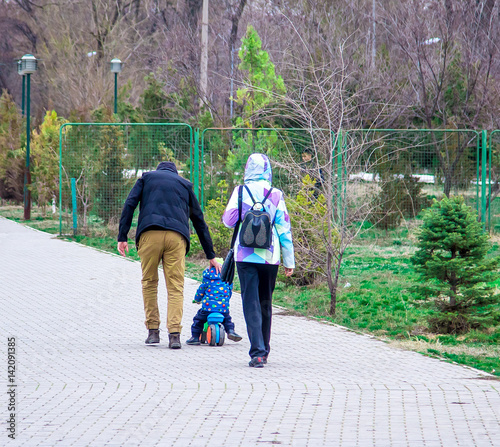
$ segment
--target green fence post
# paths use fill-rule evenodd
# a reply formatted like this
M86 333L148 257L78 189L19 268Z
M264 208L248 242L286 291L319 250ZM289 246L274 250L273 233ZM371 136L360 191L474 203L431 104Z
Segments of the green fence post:
M77 232L77 211L76 190L76 180L75 178L71 178L71 187L72 201L73 221L73 235L76 236Z
M489 192L488 197L488 230L491 231L491 210L492 206L491 193L492 193L491 188L491 178L492 162L492 158L493 144L492 142L493 136L497 131L495 130L490 133L489 137L488 152L489 159L488 160L488 184L489 182L488 188Z
M201 137L201 143L200 147L201 153L201 165L200 169L201 189L201 199L200 204L203 212L204 210L204 173L205 169L204 162L204 149L205 135L205 131L208 129L204 129L202 132Z
M65 124L64 124L60 126L59 137L59 234L61 237L62 233L62 136L63 128L67 125Z
M195 194L198 200L200 200L200 194L199 188L200 184L199 179L199 129L195 129L194 132L195 137L194 146L194 186Z
M481 134L482 152L482 158L481 187L481 222L483 222L483 228L486 221L486 199L487 201L486 192L486 178L487 178L486 174L487 146L487 130L482 130Z

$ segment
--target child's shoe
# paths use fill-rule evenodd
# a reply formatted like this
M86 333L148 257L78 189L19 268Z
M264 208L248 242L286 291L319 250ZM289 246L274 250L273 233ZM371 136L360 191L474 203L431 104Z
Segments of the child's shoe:
M238 342L242 340L242 337L239 335L233 330L227 332L227 335L229 339L235 342Z
M185 344L190 345L201 345L199 337L195 337L193 336L185 342L187 343Z

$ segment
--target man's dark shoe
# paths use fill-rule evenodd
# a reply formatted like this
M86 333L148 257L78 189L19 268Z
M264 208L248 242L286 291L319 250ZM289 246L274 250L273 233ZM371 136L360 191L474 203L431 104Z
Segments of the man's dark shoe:
M229 339L235 342L238 342L242 340L242 337L235 332L234 330L231 330L227 332L227 335Z
M193 336L185 342L187 343L185 344L190 345L199 345L201 344L199 336L197 337Z
M180 333L176 332L177 333L170 333L169 336L169 348L174 349L180 349L181 347L180 337Z
M155 344L160 342L159 331L159 329L149 329L149 334L146 340L145 341L146 344Z
M261 368L265 367L264 366L264 364L263 357L254 357L250 360L249 365L250 367Z
M265 356L263 358L263 363L266 364L267 364L267 358L269 357Z

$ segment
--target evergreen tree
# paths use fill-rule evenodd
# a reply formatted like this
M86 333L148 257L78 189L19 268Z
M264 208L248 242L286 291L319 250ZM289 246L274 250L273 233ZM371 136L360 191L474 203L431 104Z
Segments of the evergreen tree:
M499 277L497 269L500 258L486 258L490 245L487 234L483 231L481 223L477 221L477 215L469 206L465 205L463 197L445 198L439 202L435 200L431 208L425 211L423 225L418 234L418 250L412 259L412 261L425 284L417 287L424 297L437 307L438 313L431 316L429 321L433 330L445 333L462 333L474 328L487 327L500 318L498 306L500 302L500 295L495 293L495 286L491 283Z
M32 160L32 171L33 179L31 187L35 199L42 212L42 216L46 216L46 209L49 202L59 194L59 131L60 127L63 123L62 119L58 117L56 111L47 111L43 121L38 131L34 129L33 133L31 150Z
M89 128L85 126L80 126L68 126L64 128L62 144L62 163L63 171L62 192L62 200L63 208L71 209L72 205L71 186L71 178L75 178L76 182L76 190L78 213L81 220L78 225L86 234L88 227L88 221L90 213L93 209L96 190L96 184L95 180L100 163L100 151L97 142L97 138L89 138Z
M258 34L250 24L243 39L239 55L241 61L239 69L246 73L246 87L238 89L236 102L242 106L242 115L237 117L235 121L236 127L241 128L273 127L267 116L266 110L270 110L271 106L276 103L277 96L286 94L286 89L283 79L275 74L275 67L266 51L262 49L262 43ZM278 135L274 132L256 132L245 130L233 133L233 141L234 149L227 154L227 167L229 172L243 172L248 156L256 152L270 154L276 146ZM279 156L276 152L272 155Z
M26 155L25 143L26 139L25 128L22 117L15 103L6 90L4 90L0 99L0 198L20 202L23 200L24 175Z
M98 156L94 173L95 197L95 203L94 208L99 216L106 224L110 222L118 222L122 208L130 187L131 181L124 176L125 164L125 138L123 126L103 126L98 128L96 138L96 144L98 148ZM96 122L105 122L110 123L114 122L114 117L110 109L106 107L102 107L93 112L94 118Z
M285 85L281 76L277 76L275 72L275 65L271 62L268 52L262 49L262 43L258 34L253 27L249 25L245 36L242 40L241 48L239 52L239 56L241 61L239 69L247 73L247 83L248 87L237 90L237 102L243 105L243 118L238 117L236 123L237 127L257 127L255 123L257 113L265 108L275 101L275 94L282 95L286 93Z

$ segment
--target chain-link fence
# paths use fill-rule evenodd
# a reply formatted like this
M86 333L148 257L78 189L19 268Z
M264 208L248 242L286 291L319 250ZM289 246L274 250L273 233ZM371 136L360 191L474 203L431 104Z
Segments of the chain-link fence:
M248 156L253 153L266 153L273 162L273 185L287 192L291 192L300 186L303 176L307 173L312 177L320 181L322 171L321 166L324 162L324 154L328 154L335 138L329 131L316 129L311 130L301 129L228 129L210 128L203 131L201 139L201 166L200 173L201 179L202 201L204 205L211 199L217 196L220 189L219 182L225 181L230 193L234 186L243 182L244 170Z
M322 194L339 216L342 211L350 213L354 220L359 219L385 229L397 227L404 220L417 218L422 209L429 206L433 198L439 199L445 195L462 195L484 218L490 216L493 230L497 224L496 196L500 191L500 172L499 166L500 132L491 132L489 140L489 183L486 177L487 166L482 155L486 147L479 132L466 130L350 130L336 133L320 129L206 129L200 134L186 124L78 124L62 125L60 133L60 229L63 234L76 230L83 234L115 234L123 204L131 188L142 172L155 169L159 161L170 160L175 162L181 175L193 182L201 203L204 207L224 189L229 195L235 185L242 183L246 159L253 152L267 153L273 164L273 184L290 196L296 195L307 181L316 198ZM362 208L369 211L361 213L356 211ZM483 192L483 183L490 185ZM489 190L491 201L486 199Z
M312 181L316 197L320 194L333 203L333 209L338 218L342 213L348 213L353 220L366 221L380 228L386 229L395 228L405 220L417 218L421 211L432 203L433 198L439 199L446 195L463 195L468 203L481 214L480 192L482 171L481 164L481 136L477 131L461 130L354 130L335 133L317 129L208 129L203 132L201 139L202 152L200 169L202 197L204 205L219 193L219 181L225 180L229 194L234 185L242 182L245 163L248 155L254 152L261 152L269 155L273 164L273 184L289 194L296 194L302 186L305 175Z
M124 124L120 123L104 124L69 123L62 126L60 130L60 233L76 232L89 235L111 235L116 236L120 214L125 200L135 182L145 171L154 170L160 161L172 161L176 163L180 175L192 181L198 175L193 157L193 131L188 124Z
M397 227L404 219L416 218L423 208L430 206L433 198L439 199L446 195L463 195L468 204L480 212L479 194L481 181L480 162L480 149L481 137L478 132L465 130L357 130L343 132L343 164L345 176L344 181L350 185L352 194L358 195L360 200L371 204L369 219L373 224L385 229Z

